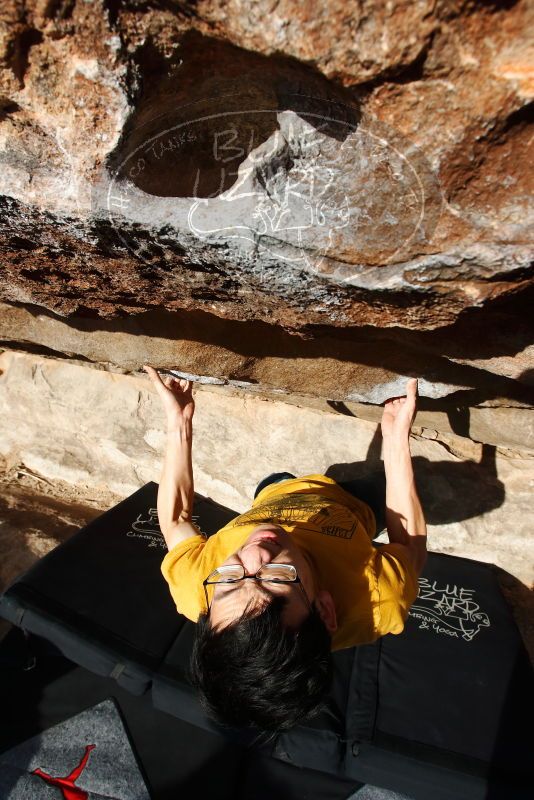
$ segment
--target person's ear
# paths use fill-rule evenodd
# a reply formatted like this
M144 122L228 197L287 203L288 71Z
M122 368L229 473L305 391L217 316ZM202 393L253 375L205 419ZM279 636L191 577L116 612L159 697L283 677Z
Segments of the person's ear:
M315 606L329 633L333 634L337 629L337 619L335 605L333 598L329 591L325 590L320 590L315 597Z

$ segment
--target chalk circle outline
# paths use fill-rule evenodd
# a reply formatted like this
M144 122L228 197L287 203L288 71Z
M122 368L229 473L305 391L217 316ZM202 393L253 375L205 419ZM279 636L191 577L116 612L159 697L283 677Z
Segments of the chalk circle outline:
M114 186L128 186L130 181L118 179L118 175L126 164L136 156L140 150L146 150L154 142L164 136L188 126L192 126L212 119L258 114L277 114L287 110L293 111L305 121L311 117L348 128L350 132L363 133L377 141L381 146L389 149L405 164L414 177L420 193L420 210L412 231L392 253L383 260L381 266L385 266L395 258L413 239L422 225L427 208L425 185L411 159L383 135L368 128L364 128L358 124L324 114L320 114L306 110L271 108L226 111L209 114L187 120L164 130L145 140L115 167L107 191L107 209L111 225L127 249L143 262L151 266L152 262L147 260L134 249L123 235L115 222L110 202ZM434 183L433 187L439 197L439 204L437 217L432 228L435 229L443 201L439 181L430 166L426 157L417 145L410 141L410 151L428 166L425 174L432 177ZM342 106L354 113L355 109L336 99L327 99L300 93L284 93L284 96L300 97L307 101L320 102L330 105ZM215 98L205 97L191 103L153 117L145 122L141 127L151 124L160 117L164 117L200 103L206 104ZM269 246L254 238L238 235L225 235L223 239L245 239L270 252ZM308 272L318 273L318 267L327 256L328 247L319 259L307 264ZM358 271L342 277L337 276L336 281L341 284L349 283L358 275ZM369 121L376 127L389 130L390 126L377 118L368 116ZM219 104L224 98L237 97L241 93L227 93L216 98ZM190 230L199 240L209 242L209 236L203 239L194 232L190 225ZM205 203L222 196L218 195L213 198L201 198ZM277 259L292 260L276 253ZM305 251L305 244L300 243L296 247ZM166 244L157 241L158 246L165 248ZM395 135L405 139L404 135L399 134L393 130ZM192 197L193 203L198 203L199 199ZM188 214L188 224L190 223L191 209ZM252 230L250 225L245 225L246 230ZM281 132L279 127L274 133Z

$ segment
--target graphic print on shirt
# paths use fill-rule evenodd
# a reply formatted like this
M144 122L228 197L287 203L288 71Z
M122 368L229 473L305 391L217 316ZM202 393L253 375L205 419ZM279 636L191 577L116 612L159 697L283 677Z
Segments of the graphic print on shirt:
M279 496L265 502L240 515L236 520L231 522L231 527L269 522L283 525L291 525L298 522L301 529L306 529L306 523L310 524L309 529L315 532L317 528L325 535L346 539L351 539L357 528L358 523L355 516L343 505L318 494L304 494L293 493Z
M491 623L487 614L480 610L480 606L473 597L475 590L465 588L447 584L443 585L438 581L431 581L426 578L419 578L419 594L409 612L410 616L420 621L419 629L427 629L456 638L460 637L466 641L472 641L482 628L489 627Z

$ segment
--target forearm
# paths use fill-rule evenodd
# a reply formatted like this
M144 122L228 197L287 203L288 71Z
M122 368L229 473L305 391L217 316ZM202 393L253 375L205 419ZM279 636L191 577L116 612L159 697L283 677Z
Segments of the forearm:
M164 461L159 486L157 502L158 517L161 529L164 533L172 526L182 521L190 521L193 507L194 491L192 460L192 420L182 421L179 426L168 427Z
M386 524L390 541L399 543L409 547L414 551L416 567L420 571L426 560L426 543L427 535L426 524L423 511L417 491L414 474L408 438L397 439L385 436L383 453L386 478Z

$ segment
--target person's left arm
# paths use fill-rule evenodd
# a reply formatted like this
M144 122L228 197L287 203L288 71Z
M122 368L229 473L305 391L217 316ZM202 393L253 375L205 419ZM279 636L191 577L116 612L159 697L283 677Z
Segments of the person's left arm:
M150 377L162 401L167 417L167 437L164 460L158 489L157 508L160 527L169 551L180 542L201 533L192 521L194 489L192 458L193 424L194 404L191 381L166 377L164 382L154 368L145 365L144 369Z

